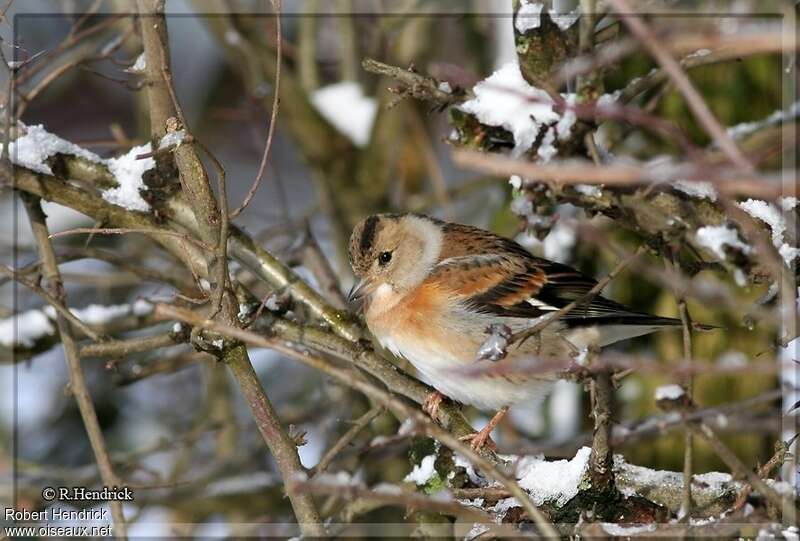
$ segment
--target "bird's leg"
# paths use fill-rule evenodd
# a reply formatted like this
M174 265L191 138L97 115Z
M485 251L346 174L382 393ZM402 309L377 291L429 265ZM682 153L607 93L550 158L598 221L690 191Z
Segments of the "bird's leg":
M427 413L434 421L436 421L439 407L444 397L439 391L432 391L426 398L422 405L423 411Z
M490 448L494 449L497 447L490 437L491 433L503 418L509 410L509 406L504 406L497 412L483 429L476 433L461 437L458 439L470 441L470 445L474 450L478 450L488 443Z

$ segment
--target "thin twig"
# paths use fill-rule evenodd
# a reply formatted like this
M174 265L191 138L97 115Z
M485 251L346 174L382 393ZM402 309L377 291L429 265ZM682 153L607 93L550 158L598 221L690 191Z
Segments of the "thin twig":
M773 470L780 467L784 462L789 452L789 447L791 443L787 443L779 440L775 445L775 452L771 458L759 468L757 474L759 478L767 478ZM742 489L732 507L730 511L735 511L741 509L746 502L749 495L752 491L753 487L751 483L747 483Z
M544 164L522 161L510 157L469 150L456 150L451 154L456 165L494 175L506 177L513 175L544 181L552 181L567 185L580 184L603 184L609 186L634 186L667 183L683 179L709 181L722 194L749 196L755 198L774 200L782 196L795 195L782 186L778 178L773 179L746 174L737 171L715 170L675 167L674 171L659 171L657 180L653 171L643 165L611 164L596 166L588 162L574 161Z
M691 482L693 471L693 434L691 430L686 430L684 437L684 456L683 477L684 481L683 492L683 499L679 515L686 521L690 521L692 506L692 491ZM676 289L675 294L682 326L683 361L686 362L693 357L691 322L684 292ZM687 374L682 382L686 394L691 404L694 399L693 387L694 379L692 374ZM679 266L674 255L671 262L674 271L678 270Z
M703 422L689 424L690 429L699 437L705 441L719 457L732 471L737 476L746 478L751 485L778 510L782 510L784 502L782 497L773 488L768 485L754 472L747 468L731 449L725 445L710 427Z
M77 234L87 234L118 235L131 234L136 233L148 235L159 235L175 237L193 244L198 247L208 251L213 251L214 248L200 240L183 233L173 231L156 229L116 228L91 228L81 227L50 234L50 239L62 237Z
M667 73L677 88L683 95L688 105L700 123L733 163L744 170L749 172L753 171L753 166L742 153L734 141L714 116L707 104L686 75L677 60L660 44L658 39L653 32L630 7L627 0L609 0L621 17L623 22L629 29L633 33Z
M363 69L368 72L387 76L401 82L402 88L393 91L401 96L408 95L420 100L430 101L439 106L443 107L463 101L467 97L463 92L458 94L440 89L440 82L431 77L424 76L411 69L403 69L399 67L388 65L370 58L365 58L362 62Z
M110 357L115 358L127 356L133 354L162 348L172 346L180 342L173 333L164 333L156 335L143 337L136 337L123 340L116 340L85 345L79 349L79 356L83 358L98 357Z
M8 277L24 285L41 297L62 317L73 326L87 336L97 341L101 339L100 335L74 315L71 311L60 302L57 297L44 288L39 285L37 280L33 280L22 276L18 273L4 265L0 265L0 272L4 274Z
M528 338L538 333L555 321L570 313L575 309L588 303L602 291L608 283L612 280L632 261L645 251L646 247L642 245L631 254L619 262L605 277L598 281L596 285L583 295L552 314L544 317L537 323L531 327L513 334L511 338L511 343L517 343L520 345Z
M377 406L372 408L363 415L353 422L353 426L344 433L337 441L321 458L314 470L314 475L317 475L325 471L342 450L367 426L384 411L383 407Z
M271 0L275 12L276 28L276 62L273 93L273 100L267 136L262 156L256 177L253 182L241 205L230 213L229 218L234 219L248 206L258 189L266 167L273 140L275 131L280 100L279 93L282 61L281 16L281 0ZM315 19L310 16L302 19Z
M81 366L77 345L68 321L58 310L56 320L64 350L69 372L71 392L75 398L95 456L102 481L108 487L120 486L122 484L115 473ZM57 300L57 304L64 308L66 296L60 276L54 250L50 241L45 216L38 197L25 194L23 199L42 262L49 291ZM115 529L115 535L118 539L127 540L126 527L121 501L110 501L110 505Z
M299 256L304 267L311 271L319 284L322 292L327 293L326 297L329 303L337 309L343 310L348 306L339 284L339 280L313 234L309 223L306 220L303 242L299 249Z

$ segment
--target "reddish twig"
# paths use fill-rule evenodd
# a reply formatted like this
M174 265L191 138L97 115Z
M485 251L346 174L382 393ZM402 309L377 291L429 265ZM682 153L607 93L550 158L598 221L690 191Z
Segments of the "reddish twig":
M633 12L626 0L610 0L611 4L620 15L623 22L640 41L666 72L677 88L685 98L689 107L704 128L733 163L745 171L751 172L754 168L744 155L713 114L705 101L688 78L678 62L659 42L652 30Z

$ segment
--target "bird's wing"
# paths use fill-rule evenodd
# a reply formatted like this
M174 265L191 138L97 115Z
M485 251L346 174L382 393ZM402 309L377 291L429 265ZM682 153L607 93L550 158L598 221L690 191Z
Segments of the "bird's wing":
M544 274L538 267L526 265L526 262L500 254L496 255L481 254L447 258L434 267L426 280L433 283L459 298L473 310L484 313L490 313L512 317L537 317L558 308L537 305L528 301L534 299L546 281Z
M517 243L481 230L461 226L451 232L445 243L449 248L444 257L432 270L427 279L457 296L472 309L480 312L515 318L535 318L558 310L583 297L596 286L597 281L566 265L535 257ZM611 323L657 325L671 325L680 324L679 320L664 318L637 312L621 304L598 295L563 316L565 323L579 325L598 323Z

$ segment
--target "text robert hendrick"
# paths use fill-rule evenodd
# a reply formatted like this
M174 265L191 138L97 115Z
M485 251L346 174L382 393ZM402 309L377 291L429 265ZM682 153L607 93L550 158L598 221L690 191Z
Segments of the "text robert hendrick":
M55 487L54 499L62 502L67 501L134 501L134 495L132 490L128 487L104 487L101 489L91 489L79 486L69 487Z

